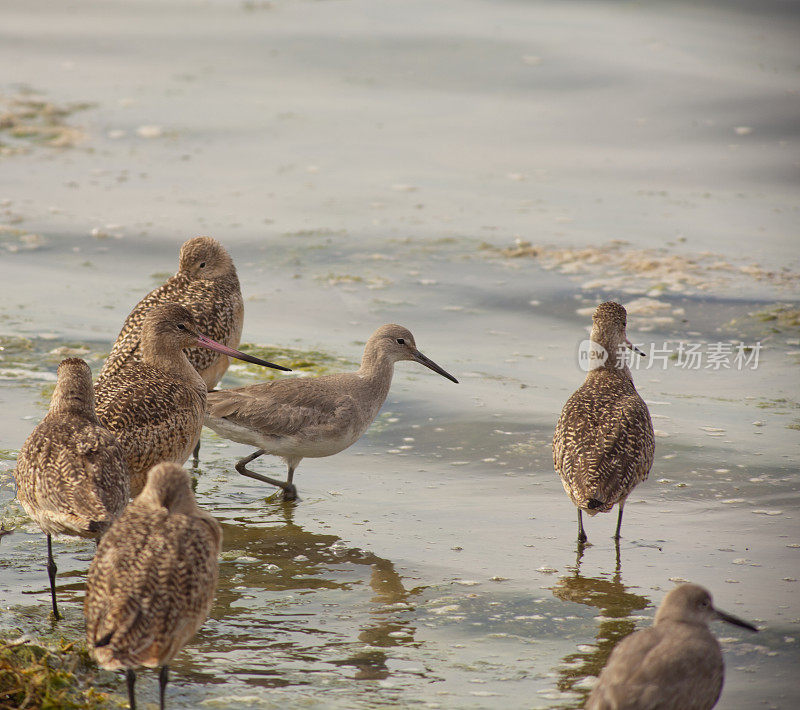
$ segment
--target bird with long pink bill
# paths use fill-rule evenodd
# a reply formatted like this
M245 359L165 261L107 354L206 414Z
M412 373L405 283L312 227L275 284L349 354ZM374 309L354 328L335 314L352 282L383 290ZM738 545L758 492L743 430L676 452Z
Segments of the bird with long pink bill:
M99 380L95 385L97 415L101 423L115 434L123 448L131 477L130 485L131 495L137 495L143 488L148 470L157 463L164 461L182 464L189 458L199 439L205 415L207 391L205 382L188 360L184 348L200 346L250 363L285 371L290 369L246 354L217 342L200 333L192 314L182 305L170 303L154 306L144 318L141 334L141 360L130 362Z

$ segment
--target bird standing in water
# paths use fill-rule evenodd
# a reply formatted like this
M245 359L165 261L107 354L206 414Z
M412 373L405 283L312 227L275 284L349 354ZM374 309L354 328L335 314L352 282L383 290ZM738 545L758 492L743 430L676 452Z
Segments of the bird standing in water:
M748 622L715 608L708 590L694 584L683 584L672 589L664 598L658 610L652 627L634 632L620 641L611 654L585 706L586 710L710 710L716 703L721 693L724 677L724 665L720 644L708 627L710 621L719 620L754 631L758 629Z
M97 540L125 508L129 497L129 477L123 449L113 434L100 423L96 415L90 368L82 359L70 358L61 362L48 413L28 437L19 453L15 473L18 499L26 511L46 534L53 615L57 620L61 617L56 604L55 582L57 569L52 552L52 535L63 533Z
M367 341L360 369L356 372L326 375L314 378L285 379L233 389L209 392L206 425L222 436L237 442L258 447L257 451L236 463L236 470L241 474L282 488L284 500L296 499L296 488L292 482L294 470L303 458L329 456L344 450L360 438L377 415L389 391L396 361L407 360L418 362L453 382L457 380L418 350L413 336L408 329L393 323L379 328ZM256 473L246 468L246 464L265 453L280 456L287 462L288 474L285 482Z
M144 319L141 335L141 360L133 360L95 383L98 416L101 422L117 436L125 453L130 472L131 495L137 495L144 485L147 472L156 463L167 461L183 464L191 454L199 439L205 414L207 392L205 382L189 362L183 349L192 346L200 346L249 362L281 370L288 369L245 354L216 342L201 334L190 312L179 304L161 304L150 309Z
M599 512L609 512L614 505L618 505L618 516L615 539L619 539L625 501L635 486L647 478L654 459L654 434L648 407L635 389L630 370L625 361L625 349L630 348L643 355L626 337L626 311L619 303L607 302L599 305L595 311L590 339L601 355L594 360L583 384L567 401L563 408L555 430L553 445L554 467L559 474L564 488L578 510L578 541L583 544L587 539L583 526L582 511L592 516Z
M145 487L103 537L89 569L84 609L88 645L100 666L108 670L125 669L130 707L135 710L135 667L159 667L160 707L164 708L169 662L194 635L208 616L216 590L222 534L220 526L212 516L198 507L191 489L191 480L186 471L176 464L162 463L150 470Z

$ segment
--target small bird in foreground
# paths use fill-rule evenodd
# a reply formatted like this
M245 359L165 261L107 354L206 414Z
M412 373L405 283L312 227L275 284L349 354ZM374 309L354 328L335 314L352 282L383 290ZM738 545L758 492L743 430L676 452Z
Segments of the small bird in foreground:
M145 487L103 537L89 569L84 608L88 646L100 666L107 670L125 669L130 707L135 710L135 667L159 667L160 707L164 708L169 662L194 635L207 618L216 592L222 532L217 520L198 507L191 489L191 479L185 470L173 463L161 463L150 470Z
M55 582L57 569L52 552L52 535L63 533L97 540L123 511L129 499L129 477L123 449L113 434L100 423L96 415L90 368L79 357L62 360L58 368L57 378L48 413L28 437L19 453L15 473L18 499L28 514L47 535L48 567L53 613L56 620L60 619L56 601Z
M190 311L200 332L230 348L237 348L241 337L244 309L240 286L235 266L229 254L221 244L211 237L203 236L187 240L180 249L178 271L163 284L149 293L136 304L128 316L98 377L99 381L123 368L131 361L142 360L141 333L146 314L155 305L166 303L178 303ZM201 348L193 347L186 350L187 358L203 379L209 390L216 386L229 366L229 359L227 355Z
M284 500L295 500L296 488L292 482L295 469L303 458L328 456L341 452L360 438L377 415L389 391L396 361L414 360L457 384L456 379L420 352L410 331L400 325L388 324L377 329L366 344L361 366L357 372L334 374L311 378L286 379L232 389L209 392L206 425L222 436L237 442L258 447L257 451L236 463L236 470L241 474L282 488ZM287 481L281 481L248 470L245 465L265 453L282 457L288 465Z
M648 408L635 389L630 370L625 361L625 347L643 355L626 337L626 311L619 303L607 302L599 305L595 311L590 339L593 347L602 356L595 360L582 385L567 401L563 408L555 430L553 448L554 467L560 475L563 487L578 510L578 541L583 544L587 539L583 526L582 511L592 516L599 512L609 512L614 505L618 505L618 519L614 538L619 540L625 501L635 486L647 478L654 460L654 433Z
M96 383L97 414L101 422L117 436L125 453L130 472L131 495L137 495L144 485L147 472L156 463L167 461L183 464L191 454L199 439L205 414L207 389L203 380L189 362L182 348L201 346L245 361L280 370L288 369L229 348L201 334L190 312L179 304L160 304L150 309L144 319L141 336L141 361L131 361Z
M724 665L720 644L707 626L711 621L720 620L754 631L758 630L754 625L715 608L708 590L694 584L682 584L669 592L664 598L656 614L653 626L630 634L615 647L586 704L586 710L708 710L715 705L721 693L724 676Z

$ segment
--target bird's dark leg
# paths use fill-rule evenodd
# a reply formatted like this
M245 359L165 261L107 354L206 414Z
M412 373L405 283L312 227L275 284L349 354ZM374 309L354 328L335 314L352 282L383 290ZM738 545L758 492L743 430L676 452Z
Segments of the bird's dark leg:
M57 609L55 579L56 580L57 567L54 560L52 552L52 543L51 534L47 533L47 550L48 554L47 569L50 581L52 605L53 612L55 620L60 621L61 617Z
M133 669L130 668L126 670L126 675L127 687L130 710L136 710L135 691L135 687L136 675Z
M160 710L164 710L165 706L165 693L168 680L169 672L168 666L166 665L161 667L159 675L160 701Z
M618 506L618 518L617 522L616 531L614 537L615 540L619 541L620 537L621 528L623 512L624 505L624 501L621 501Z
M297 496L296 488L292 482L295 468L292 466L288 467L287 481L283 489L283 499L286 501L291 501L296 500Z
M582 518L582 510L578 507L578 542L583 543L587 542L587 537L584 530Z
M199 438L193 453L193 467L197 467L199 464L200 444L200 440Z
M293 500L296 496L296 488L289 482L285 482L253 472L246 468L247 464L267 452L260 449L249 456L242 459L235 465L237 472L243 475L272 485L282 489L286 500ZM294 469L290 469L290 480ZM289 491L292 497L286 497Z

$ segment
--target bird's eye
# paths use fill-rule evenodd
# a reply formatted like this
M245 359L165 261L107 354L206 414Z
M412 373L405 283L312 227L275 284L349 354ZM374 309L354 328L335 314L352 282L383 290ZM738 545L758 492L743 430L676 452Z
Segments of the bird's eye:
M199 264L199 268L204 268L206 266L206 262L202 262Z
M405 344L405 340L402 338L398 338L396 341L397 343L401 345Z
M183 323L179 323L177 327L182 330L185 330L186 328L186 327Z

